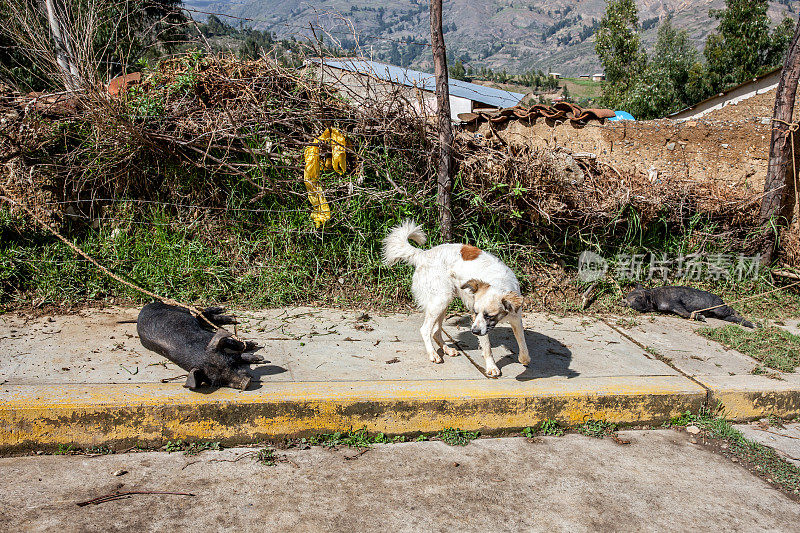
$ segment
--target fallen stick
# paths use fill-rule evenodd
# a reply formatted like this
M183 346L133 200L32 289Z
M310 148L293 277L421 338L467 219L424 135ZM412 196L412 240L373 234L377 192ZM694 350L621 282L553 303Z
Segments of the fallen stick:
M196 496L192 493L160 491L130 491L128 492L118 492L102 496L82 502L78 502L77 505L81 507L89 505L97 505L104 502L111 501L128 497L132 495L141 495L145 494L160 495L167 495Z

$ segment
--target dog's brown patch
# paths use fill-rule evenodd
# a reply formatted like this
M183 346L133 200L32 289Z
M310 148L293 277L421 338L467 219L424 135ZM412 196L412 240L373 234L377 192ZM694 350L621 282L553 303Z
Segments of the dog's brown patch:
M474 260L480 255L482 251L478 248L470 245L462 245L461 250L461 254L463 261L469 261Z
M477 294L483 292L491 286L489 284L479 280L471 279L462 285L460 289L470 290L473 294Z

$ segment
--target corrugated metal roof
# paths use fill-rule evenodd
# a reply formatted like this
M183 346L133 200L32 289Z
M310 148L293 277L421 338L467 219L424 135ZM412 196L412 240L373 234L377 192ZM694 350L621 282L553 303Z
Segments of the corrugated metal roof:
M436 82L434 74L427 73L378 62L362 59L344 58L322 60L326 66L374 76L379 79L421 89L435 93ZM451 95L468 99L499 108L512 107L518 104L525 95L457 80L449 79L449 91ZM313 61L319 62L320 58Z

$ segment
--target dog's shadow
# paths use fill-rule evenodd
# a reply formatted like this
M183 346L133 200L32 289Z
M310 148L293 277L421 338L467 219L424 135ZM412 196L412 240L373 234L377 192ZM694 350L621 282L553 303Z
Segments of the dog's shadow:
M532 363L514 378L519 381L526 381L539 378L558 376L569 378L577 377L580 373L569 368L572 360L572 352L560 341L546 335L526 329L525 338ZM493 350L501 346L514 353L504 356L495 362L502 373L504 367L512 363L518 362L518 345L510 326L504 323L492 330L489 334ZM478 364L483 364L478 338L470 330L457 332L456 339L463 349L473 352L472 356ZM456 323L460 326L470 327L470 316L465 316Z

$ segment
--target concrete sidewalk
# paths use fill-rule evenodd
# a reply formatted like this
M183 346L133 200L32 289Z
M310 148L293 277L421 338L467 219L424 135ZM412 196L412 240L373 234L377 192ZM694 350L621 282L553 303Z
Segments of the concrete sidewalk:
M74 315L32 319L10 315L0 317L0 450L48 449L65 444L158 445L175 438L241 442L362 427L392 433L430 432L449 426L490 432L536 425L548 417L573 425L592 418L627 424L659 423L685 411L722 402L730 418L747 419L773 414L786 417L800 412L800 375L783 373L780 380L749 374L758 362L692 333L701 325L673 317L559 317L531 312L523 317L532 363L528 369L516 362L517 348L509 327L501 325L492 334L495 357L503 375L495 380L484 377L479 349L466 317L449 317L444 328L464 350L438 366L427 361L419 335L420 315L368 315L355 311L297 308L241 313L239 334L264 346L259 352L270 362L251 367L256 384L246 392L224 389L191 392L181 387L183 370L141 346L134 327L138 309L86 310Z
M8 531L220 531L444 531L540 531L544 532L649 531L691 532L700 531L796 531L800 513L799 504L735 462L695 442L685 431L620 431L619 438L631 443L623 447L611 440L569 435L563 437L478 439L463 447L434 442L377 445L366 451L346 447L276 450L274 467L258 463L254 448L235 448L189 456L182 453L148 452L94 456L41 456L0 458L0 519ZM113 492L162 491L189 493L193 496L140 494L96 505L75 505Z

